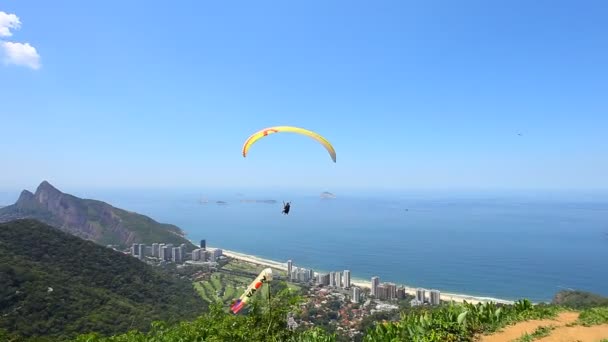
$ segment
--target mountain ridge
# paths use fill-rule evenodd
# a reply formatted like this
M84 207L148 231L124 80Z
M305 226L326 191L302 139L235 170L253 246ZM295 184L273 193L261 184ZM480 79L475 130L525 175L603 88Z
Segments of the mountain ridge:
M0 223L20 219L35 219L59 229L84 239L93 241L102 245L117 245L124 248L133 243L139 243L150 244L156 242L174 243L178 245L184 243L191 250L195 246L185 237L185 233L178 227L170 224L160 223L147 216L121 209L102 201L91 199L84 199L62 192L45 180L38 187L34 193L24 189L15 204L0 208Z

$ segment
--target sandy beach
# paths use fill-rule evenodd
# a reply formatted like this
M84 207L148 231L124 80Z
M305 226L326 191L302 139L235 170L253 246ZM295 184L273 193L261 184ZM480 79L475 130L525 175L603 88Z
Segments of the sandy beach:
M441 301L452 301L460 303L466 301L475 304L477 303L492 302L507 304L512 304L513 301L487 297L474 296L463 294L450 293L441 291ZM233 251L222 249L224 255L244 261L286 271L287 269L287 264L275 261ZM350 280L353 285L363 288L370 288L372 282L354 278ZM411 295L415 295L416 288L403 285L406 289L406 292ZM429 289L425 289L427 292L427 297ZM211 246L210 249L214 249Z

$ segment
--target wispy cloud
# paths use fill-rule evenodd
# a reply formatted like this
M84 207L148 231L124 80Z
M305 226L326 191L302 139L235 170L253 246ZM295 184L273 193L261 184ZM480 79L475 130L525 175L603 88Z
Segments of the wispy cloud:
M0 56L2 58L5 65L15 65L28 67L35 70L41 68L40 57L35 47L27 43L9 42L11 41L0 40ZM12 30L18 30L21 26L21 20L14 14L9 14L0 10L0 37L11 37L13 34Z

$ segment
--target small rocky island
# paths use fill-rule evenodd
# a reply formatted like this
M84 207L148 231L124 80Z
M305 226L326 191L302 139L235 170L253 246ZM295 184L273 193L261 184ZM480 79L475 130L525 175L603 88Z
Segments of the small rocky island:
M321 193L320 197L324 199L332 199L337 197L333 194L333 193L325 191Z

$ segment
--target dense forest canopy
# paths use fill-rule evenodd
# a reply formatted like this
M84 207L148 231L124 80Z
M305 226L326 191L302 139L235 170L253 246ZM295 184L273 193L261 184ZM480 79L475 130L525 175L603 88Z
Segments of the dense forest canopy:
M197 294L190 282L148 265L135 258L68 234L35 220L18 220L0 225L0 329L26 336L52 336L55 340L86 332L98 332L102 334L113 334L133 329L148 330L153 320L162 320L170 323L194 318L205 311L206 305Z

